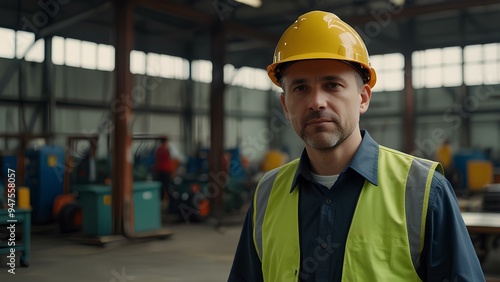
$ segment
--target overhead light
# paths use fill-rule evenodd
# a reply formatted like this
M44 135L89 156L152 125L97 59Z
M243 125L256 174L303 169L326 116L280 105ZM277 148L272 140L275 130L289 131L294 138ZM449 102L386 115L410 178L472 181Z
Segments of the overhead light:
M237 2L248 5L255 8L259 8L262 4L262 0L234 0Z
M400 6L398 7L404 6L406 1L404 0L389 0L389 2L396 6Z

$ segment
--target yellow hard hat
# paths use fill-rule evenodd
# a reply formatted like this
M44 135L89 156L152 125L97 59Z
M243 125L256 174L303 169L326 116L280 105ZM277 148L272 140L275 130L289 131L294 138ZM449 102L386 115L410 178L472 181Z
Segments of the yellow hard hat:
M342 61L348 64L354 68L360 73L364 81L372 88L376 82L376 71L370 66L368 51L362 39L355 30L336 15L332 13L321 11L312 11L300 16L284 33L278 43L274 53L273 63L267 67L268 74L273 83L280 87L279 79L284 70L283 66L290 65L282 63L289 63L300 60L315 59L333 59Z

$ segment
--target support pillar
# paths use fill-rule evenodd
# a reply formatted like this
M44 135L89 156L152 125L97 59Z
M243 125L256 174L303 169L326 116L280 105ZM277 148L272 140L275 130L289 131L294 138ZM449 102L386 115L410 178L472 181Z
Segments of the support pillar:
M221 23L217 21L212 28L211 33L211 50L212 72L212 81L210 89L210 116L211 126L209 164L209 184L211 189L212 201L212 214L219 224L224 212L224 200L223 196L225 185L228 179L228 174L223 165L224 143L224 73L223 69L224 65L225 45L225 35Z
M132 188L133 181L132 160L131 146L132 142L132 75L130 71L130 53L133 47L133 27L134 5L132 0L114 0L115 22L116 33L115 48L115 96L112 102L112 108L114 123L112 154L112 233L118 235L125 235L129 236L133 235L134 226Z
M404 149L406 153L411 153L414 149L414 130L415 121L414 114L414 90L412 84L412 70L411 53L409 54L405 51L404 58L404 69L405 67L404 76L404 116L403 131L404 145L405 143Z
M46 135L48 140L49 139L53 138L54 124L55 99L52 87L52 36L47 36L49 37L44 38L44 43L45 47L44 52L45 58L43 64L42 85L42 89L45 100L44 114L43 119L43 131Z
M459 128L460 132L460 141L459 143L460 147L467 148L471 147L471 136L472 132L471 125L471 118L472 114L468 107L462 106L460 112L459 110L459 115L461 120L461 124ZM468 100L470 95L468 87L463 82L460 88L460 104L465 106L465 101Z
M194 96L194 82L192 78L192 71L190 71L189 76L186 82L185 93L181 93L181 100L183 104L183 124L184 132L183 130L184 138L184 143L185 145L184 150L187 156L193 154L196 147L196 145L193 140L194 132ZM188 59L191 64L193 56L193 52L192 45L195 43L191 43L190 45L185 47L189 50L188 53Z
M414 28L414 24L413 20L410 20L402 26L401 34L404 39L405 44L403 53L404 59L404 97L403 120L402 137L404 141L404 151L411 154L414 150L415 138L415 122L416 124L415 115L414 90L412 82L413 78L412 71L413 66L412 64L413 40L412 36Z

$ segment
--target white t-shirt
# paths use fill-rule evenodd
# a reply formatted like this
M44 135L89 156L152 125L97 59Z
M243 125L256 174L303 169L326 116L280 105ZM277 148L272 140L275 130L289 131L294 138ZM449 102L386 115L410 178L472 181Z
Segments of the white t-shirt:
M339 176L340 175L332 175L326 176L322 175L318 175L311 172L311 174L314 180L319 183L328 188L329 189L332 187L337 180Z

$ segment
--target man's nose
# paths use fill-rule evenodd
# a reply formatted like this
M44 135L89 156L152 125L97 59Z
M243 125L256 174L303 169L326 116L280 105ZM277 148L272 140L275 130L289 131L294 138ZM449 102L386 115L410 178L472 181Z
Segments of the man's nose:
M321 110L325 109L327 105L328 96L325 92L320 89L316 88L313 88L309 96L309 109L314 111Z

